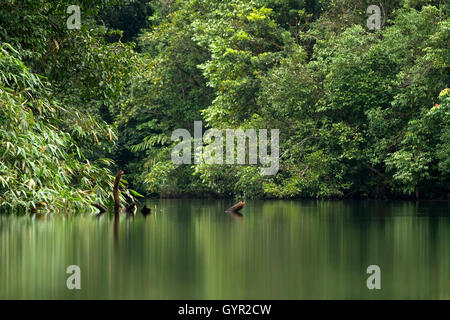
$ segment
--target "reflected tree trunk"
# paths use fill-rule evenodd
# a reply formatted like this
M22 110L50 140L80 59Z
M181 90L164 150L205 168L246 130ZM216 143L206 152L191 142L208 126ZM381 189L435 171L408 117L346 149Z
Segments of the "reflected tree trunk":
M119 217L120 216L116 215L114 217L114 243L117 250L118 247L118 242L119 226Z

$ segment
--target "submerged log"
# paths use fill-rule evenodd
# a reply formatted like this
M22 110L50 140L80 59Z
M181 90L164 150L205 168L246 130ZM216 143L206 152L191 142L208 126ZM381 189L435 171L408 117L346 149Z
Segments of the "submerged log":
M237 212L242 209L245 205L246 203L242 201L239 202L226 210L226 212Z
M127 206L122 208L121 211L122 213L126 213L130 215L135 216L137 209L136 204L137 203L133 202Z
M145 217L151 214L151 209L149 208L145 205L144 206L141 210L141 214Z

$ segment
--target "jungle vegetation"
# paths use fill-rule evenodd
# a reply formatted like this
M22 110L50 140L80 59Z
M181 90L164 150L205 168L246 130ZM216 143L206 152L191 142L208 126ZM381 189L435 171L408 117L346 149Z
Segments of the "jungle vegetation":
M114 174L122 168L127 179L122 181L122 202L137 196L269 198L399 198L448 199L450 182L450 91L449 87L450 39L449 4L440 0L138 0L133 1L115 0L0 0L0 207L14 209L78 210L92 207L92 203L111 205ZM170 154L175 142L171 141L171 133L178 128L191 129L199 119L206 128L231 129L280 129L280 169L275 176L262 176L257 165L173 165ZM381 29L371 31L366 27L367 7L376 3L382 10ZM67 7L78 4L81 11L81 29L67 29Z

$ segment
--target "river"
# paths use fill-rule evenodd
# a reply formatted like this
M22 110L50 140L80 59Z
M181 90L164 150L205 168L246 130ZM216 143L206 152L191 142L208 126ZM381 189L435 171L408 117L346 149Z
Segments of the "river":
M116 223L111 216L49 214L42 217L0 215L0 299L450 299L450 211L448 202L362 201L249 201L241 211L242 216L228 214L223 211L234 203L228 200L191 200L159 199L146 201L152 212L146 219L139 214L134 218L121 217ZM65 271L69 265L79 266L81 290L69 290L65 284L70 275ZM367 268L373 264L380 268L381 289L369 290L366 283L368 277Z

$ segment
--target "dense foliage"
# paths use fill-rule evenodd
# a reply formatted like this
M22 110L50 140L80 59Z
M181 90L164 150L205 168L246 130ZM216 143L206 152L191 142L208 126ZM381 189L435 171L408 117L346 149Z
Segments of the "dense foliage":
M123 167L133 188L148 195L173 196L204 196L280 198L325 197L399 197L448 198L450 181L449 71L450 53L450 23L446 1L422 0L377 1L382 10L381 30L370 30L366 27L368 0L197 0L77 1L82 13L81 30L71 30L66 27L67 8L73 1L0 0L0 105L0 206L31 208L39 205L57 208L88 206L91 202L108 203L111 199L111 172ZM204 129L280 129L280 169L275 176L262 176L256 165L173 165L170 154L176 142L171 141L171 132L181 127L193 132L194 121L203 121Z
M0 14L0 105L0 207L29 210L39 208L48 210L89 208L91 203L107 204L111 201L112 185L112 160L108 159L112 152L117 138L113 124L108 125L101 117L102 113L117 113L119 99L131 75L134 54L132 47L117 43L107 44L104 39L108 32L105 28L96 24L94 19L102 6L115 1L97 1L94 6L91 1L84 1L80 4L82 13L82 29L67 29L67 10L72 1L2 0Z
M445 95L449 80L449 23L446 6L438 1L383 1L382 30L370 31L365 26L368 1L208 1L174 2L170 13L141 37L145 54L143 72L135 83L121 119L125 135L124 143L135 144L130 148L134 153L126 164L136 173L135 183L142 191L163 195L203 195L288 198L307 197L397 197L403 196L448 197L448 108L438 95ZM274 177L262 177L255 166L208 165L174 166L170 158L171 143L170 134L175 128L185 128L192 132L193 120L203 120L209 128L280 128L280 172ZM439 104L439 116L433 116L436 104Z

